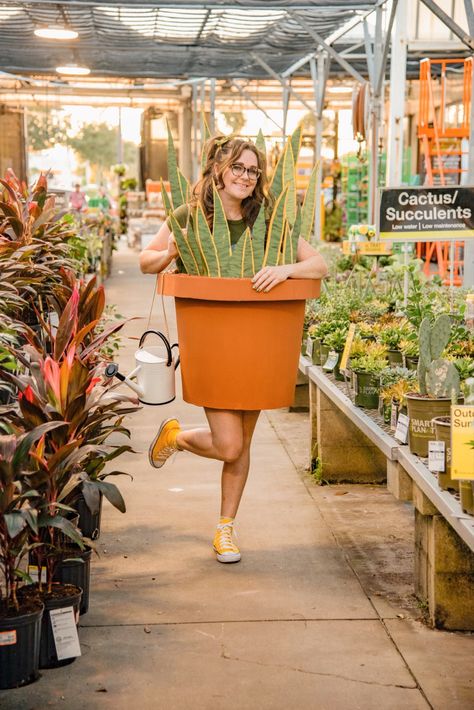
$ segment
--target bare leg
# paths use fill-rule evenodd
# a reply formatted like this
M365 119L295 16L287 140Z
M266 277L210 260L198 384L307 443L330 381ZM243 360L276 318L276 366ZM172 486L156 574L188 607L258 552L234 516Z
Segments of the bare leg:
M242 452L243 442L242 411L233 410L219 410L206 408L205 410L211 429L196 429L179 432L176 441L179 448L204 457L225 461L236 461Z
M242 411L242 422L243 444L242 452L237 460L230 462L224 462L221 481L221 516L233 518L236 516L242 495L248 476L250 461L250 447L253 434L260 412L261 411Z

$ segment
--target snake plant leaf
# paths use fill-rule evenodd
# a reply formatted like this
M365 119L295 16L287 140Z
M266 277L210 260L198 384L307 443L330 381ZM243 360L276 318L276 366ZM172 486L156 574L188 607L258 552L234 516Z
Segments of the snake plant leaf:
M221 271L225 269L224 265L232 255L231 236L223 205L218 191L214 183L213 185L213 201L214 205L213 226L213 234L221 265Z
M209 276L214 277L220 277L221 275L219 256L214 239L204 214L202 207L198 204L196 211L195 227L202 254L208 270Z
M209 139L211 135L211 132L208 124L206 120L205 113L201 111L201 123L203 135L202 136L202 140L201 161L200 159L201 167L201 173L203 173L206 166L206 153L204 149L206 143Z
M186 196L185 192L183 193L179 172L175 147L169 123L167 123L168 139L168 158L167 158L172 201L173 205L173 209L177 209L180 205L184 204L186 200Z
M264 137L263 133L261 129L260 128L258 134L256 138L255 144L258 150L262 152L265 157L266 155L266 146Z
M288 188L288 194L286 206L287 216L288 221L292 226L294 223L296 218L297 206L296 189L295 168L295 164L291 140L287 146L284 157L283 174L283 186Z
M301 236L309 242L314 220L316 193L316 181L319 162L314 167L311 174L302 208L300 237Z
M161 193L166 215L168 215L172 211L172 207L170 199L167 191L166 191L163 179L160 180L161 188Z
M178 168L178 176L180 187L181 192L183 196L183 204L189 202L190 200L191 191L190 186L188 181L181 171Z
M296 262L298 240L300 235L301 223L301 210L298 204L296 212L296 217L293 226L286 231L284 240L283 249L282 251L284 259L283 263L288 264L292 264Z
M193 275L199 275L199 268L193 253L181 228L181 227L172 212L169 217L170 223L180 258L187 273Z
M263 262L262 266L273 266L278 264L279 257L284 233L286 218L286 202L288 189L286 188L279 196L275 204L269 226Z
M255 273L259 271L263 264L265 249L266 226L265 213L265 205L262 204L255 222L252 229L252 242L254 259L255 269Z
M276 199L281 193L283 188L283 169L285 153L283 152L280 156L276 166L274 170L270 184L270 191Z
M252 243L251 233L249 228L247 228L235 246L231 258L228 263L227 276L231 278L251 277L255 274L254 267Z
M295 167L297 162L302 141L302 127L300 124L295 130L291 136L290 142L292 149L293 158Z
M191 216L191 209L189 213L186 226L186 237L188 244L198 266L199 275L209 276L208 268L202 253L199 241L196 234Z

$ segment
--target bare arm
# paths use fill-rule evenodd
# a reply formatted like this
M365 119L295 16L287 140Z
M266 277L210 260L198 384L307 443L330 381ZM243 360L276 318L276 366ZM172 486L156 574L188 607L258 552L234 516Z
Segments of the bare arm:
M253 278L253 288L259 291L269 291L277 284L289 278L316 279L324 278L328 272L326 263L321 255L304 239L300 237L298 242L297 255L297 263L284 265L263 267Z
M178 256L178 252L174 238L166 222L165 222L147 247L140 253L139 262L142 273L156 274L161 272L168 267L172 260Z

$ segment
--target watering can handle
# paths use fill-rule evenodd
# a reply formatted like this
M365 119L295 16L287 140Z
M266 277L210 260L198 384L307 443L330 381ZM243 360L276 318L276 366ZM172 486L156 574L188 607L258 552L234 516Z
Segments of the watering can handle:
M161 338L166 348L168 357L167 366L171 366L172 362L172 357L171 348L168 340L164 334L158 331L154 330L146 330L142 335L139 342L139 348L141 348L148 334L155 334Z
M178 354L178 357L175 363L175 370L176 370L180 363L180 357ZM179 347L178 343L174 343L171 347L171 350L176 347L176 348L180 348Z

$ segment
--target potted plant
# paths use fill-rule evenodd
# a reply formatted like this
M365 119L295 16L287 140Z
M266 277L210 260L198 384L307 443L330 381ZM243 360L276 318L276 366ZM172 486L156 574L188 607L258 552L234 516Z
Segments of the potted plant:
M335 351L338 355L338 359L333 371L336 380L344 381L344 377L341 373L339 368L348 332L348 324L344 325L344 326L336 328L326 335L324 343L329 347L329 351Z
M27 432L23 432L16 427L8 426L9 433L0 435L0 570L2 577L0 588L0 671L0 689L13 688L28 684L38 678L41 622L44 606L39 599L18 599L18 590L26 575L20 566L29 549L29 533L38 531L38 520L37 511L30 502L38 494L31 486L29 475L33 467L30 454L31 446L52 429L63 426L63 421L42 424Z
M440 357L449 342L451 331L451 320L448 314L443 314L436 319L432 327L427 317L421 322L419 333L419 343L420 357L417 370L419 391L407 394L407 402L409 421L409 446L411 452L421 457L428 457L428 442L434 439L435 434L433 419L437 417L449 416L452 401L457 402L460 388L459 375L453 363Z
M377 409L379 405L380 383L380 376L382 372L387 366L386 349L377 343L374 343L368 346L365 354L356 359L351 356L351 368L355 375L355 402L356 406L364 407L370 409Z
M403 358L400 346L402 340L408 333L408 321L404 320L400 320L399 322L393 321L383 326L378 334L378 338L381 343L387 347L387 356L390 366L403 366Z
M419 350L418 339L416 335L406 337L400 341L400 349L404 359L404 363L407 369L411 370L416 371L418 365L419 355Z
M158 278L158 293L175 297L178 335L187 334L180 341L181 370L184 400L196 405L220 409L250 409L257 410L289 406L293 401L304 316L305 300L319 295L319 280L290 279L279 284L269 292L256 292L252 287L251 277L263 266L295 262L298 237L309 238L314 216L316 170L312 174L302 210L296 202L295 163L301 140L301 129L297 130L288 142L276 169L272 182L275 204L267 226L265 208L263 204L252 230L247 229L232 252L228 226L218 190L214 188L214 221L211 229L200 206L194 210L185 234L170 210L169 218L180 257L180 266L185 273L161 273ZM172 138L169 132L168 152L170 181L174 209L186 202L188 191L184 178L178 171Z

